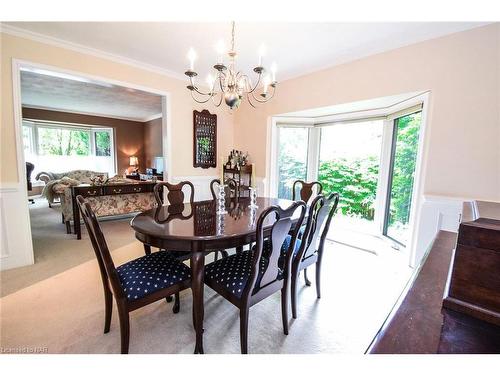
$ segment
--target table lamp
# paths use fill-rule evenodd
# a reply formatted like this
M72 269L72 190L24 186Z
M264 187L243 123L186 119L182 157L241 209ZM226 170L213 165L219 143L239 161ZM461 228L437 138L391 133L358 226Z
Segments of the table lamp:
M138 158L135 156L130 156L130 163L129 163L132 168L133 166L133 174L137 174L139 170L138 165Z

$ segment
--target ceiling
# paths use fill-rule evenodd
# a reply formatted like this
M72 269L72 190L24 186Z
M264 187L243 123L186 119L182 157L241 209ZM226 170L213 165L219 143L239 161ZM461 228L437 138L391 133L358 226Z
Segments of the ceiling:
M161 116L162 106L160 96L129 88L122 87L67 74L38 69L31 69L21 71L21 97L23 106L102 116L116 118L120 118L137 121L146 121Z
M385 51L426 40L480 26L487 23L470 22L347 23L246 23L236 23L236 49L238 53L238 64L240 68L251 73L251 69L258 64L258 50L263 43L267 51L262 64L269 68L272 61L277 63L277 80L283 80ZM227 47L230 42L230 23L135 22L8 22L3 24L9 26L76 44L132 60L168 71L173 75L181 77L188 66L187 53L190 47L194 48L198 56L195 66L201 81L208 75L210 67L215 64L217 55L215 46L219 40L223 39Z

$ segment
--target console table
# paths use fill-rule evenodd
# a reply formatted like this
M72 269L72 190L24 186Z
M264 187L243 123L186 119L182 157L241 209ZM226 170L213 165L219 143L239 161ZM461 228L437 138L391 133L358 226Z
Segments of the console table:
M78 240L81 239L81 230L80 213L76 202L76 198L79 194L85 198L90 198L131 194L152 193L156 182L134 181L135 182L115 184L97 185L82 184L71 188L71 194L74 225L74 230ZM141 211L133 208L129 211L119 213L121 214L131 213ZM145 207L145 211L151 207Z

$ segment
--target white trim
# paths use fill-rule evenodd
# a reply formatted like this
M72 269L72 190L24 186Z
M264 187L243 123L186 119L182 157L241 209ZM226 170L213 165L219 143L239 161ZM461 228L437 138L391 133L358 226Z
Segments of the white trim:
M147 122L157 119L161 118L164 115L161 113L157 113L159 114L152 115L148 117L142 119L140 122Z
M50 111L57 112L82 115L94 117L98 117L114 119L129 121L144 123L161 117L163 115L160 113L149 116L142 118L137 118L118 116L104 114L100 114L95 112L90 112L80 111L61 109L53 107L42 106L32 105L24 105L23 103L22 108L35 109Z
M187 78L182 74L153 65L122 56L68 41L15 27L10 25L2 24L1 25L1 32L11 35L54 46L66 49L119 63L166 76L184 81Z
M420 98L416 98L413 100L420 100L422 104L421 122L420 124L417 157L414 176L415 176L414 183L411 206L409 221L409 226L411 230L408 240L409 260L409 266L414 267L418 265L421 259L418 259L417 250L418 229L423 219L420 215L421 203L424 198L424 187L426 172L426 165L423 161L428 162L427 158L429 143L429 132L427 131L429 119L430 91L425 92Z
M25 164L22 134L22 111L21 88L20 76L22 67L40 68L73 75L143 91L155 94L162 96L162 107L163 153L165 167L165 171L171 171L172 159L170 143L171 127L171 98L170 93L157 89L126 82L69 70L53 66L12 58L12 81L14 124L16 140L16 148L18 179L19 195L16 199L18 208L16 212L17 217L15 221L18 225L11 231L18 230L22 230L23 237L29 239L24 246L22 243L16 244L16 252L20 254L19 256L13 256L14 260L6 266L10 268L33 264L34 260L29 213L27 202L28 197L26 184L22 183L25 172ZM28 254L22 257L21 254ZM0 266L4 267L4 263Z

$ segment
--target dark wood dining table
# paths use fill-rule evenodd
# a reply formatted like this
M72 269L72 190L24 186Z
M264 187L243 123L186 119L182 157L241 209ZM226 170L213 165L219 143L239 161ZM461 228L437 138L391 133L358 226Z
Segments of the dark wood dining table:
M204 274L205 256L208 252L233 248L241 249L245 245L250 244L256 240L256 222L261 212L270 206L277 205L283 208L287 208L294 202L289 200L259 197L257 201L258 208L252 209L248 207L249 199L232 200L226 203L226 214L218 214L216 202L212 200L176 205L165 205L140 213L132 219L131 225L135 232L136 238L146 246L169 250L186 251L190 256L190 264L192 272L193 324L196 334L196 342L194 353L203 353L204 285ZM268 217L268 225L264 225L264 235L269 237L272 224L272 218ZM299 212L296 212L296 221L299 217Z

